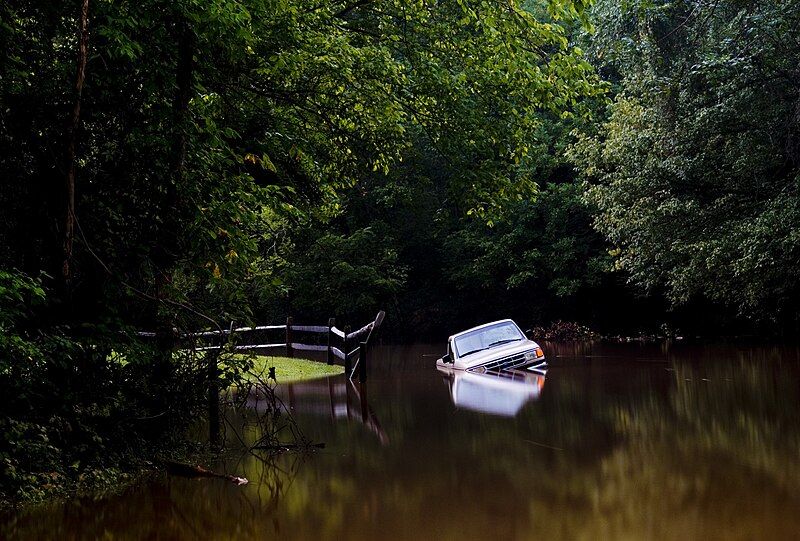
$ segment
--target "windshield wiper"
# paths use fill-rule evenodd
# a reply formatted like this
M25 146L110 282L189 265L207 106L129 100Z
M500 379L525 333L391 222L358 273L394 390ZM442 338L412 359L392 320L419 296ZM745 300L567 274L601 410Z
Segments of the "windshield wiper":
M487 349L492 347L498 345L510 342L518 341L522 339L520 338L516 338L512 339L507 339L496 341L492 343L487 346Z
M472 350L465 353L461 355L462 358L471 354L488 349L486 348L477 348L479 349Z

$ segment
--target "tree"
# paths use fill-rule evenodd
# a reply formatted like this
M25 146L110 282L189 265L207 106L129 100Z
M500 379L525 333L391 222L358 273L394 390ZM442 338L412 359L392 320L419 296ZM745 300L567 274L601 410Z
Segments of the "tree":
M596 14L599 37L593 40L593 55L607 60L607 71L621 74L621 93L611 106L609 119L595 132L585 132L573 152L575 162L592 185L589 196L599 210L594 224L616 248L617 265L630 273L631 280L651 292L663 287L677 305L702 296L732 306L742 314L768 320L790 320L797 315L800 283L800 206L798 157L799 46L797 1L779 5L769 2L686 2L624 3L612 1L599 3ZM606 30L604 14L619 13L623 16L611 19Z

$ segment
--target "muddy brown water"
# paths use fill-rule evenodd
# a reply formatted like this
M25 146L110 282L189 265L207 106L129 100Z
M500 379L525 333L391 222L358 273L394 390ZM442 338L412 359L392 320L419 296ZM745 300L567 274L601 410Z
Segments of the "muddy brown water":
M473 540L498 539L797 539L800 535L800 355L798 348L733 346L546 344L550 367L545 377L523 373L509 378L441 374L433 366L442 346L380 347L373 353L369 382L361 387L338 377L281 387L281 395L292 407L299 425L309 439L327 444L324 449L305 456L287 454L270 461L245 453L233 453L215 467L251 480L243 487L219 479L187 479L164 475L139 483L118 494L49 504L3 519L0 536L9 539L154 539ZM250 442L259 436L251 427L241 437Z

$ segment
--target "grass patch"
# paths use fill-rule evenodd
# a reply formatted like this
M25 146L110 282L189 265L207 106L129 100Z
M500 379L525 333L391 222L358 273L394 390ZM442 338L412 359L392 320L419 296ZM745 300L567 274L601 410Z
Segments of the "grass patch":
M343 366L333 365L327 365L326 363L302 359L277 356L265 356L257 355L252 357L254 362L252 373L257 374L262 380L266 380L270 366L276 368L276 379L278 383L286 383L337 375L344 373ZM247 378L255 380L249 373Z

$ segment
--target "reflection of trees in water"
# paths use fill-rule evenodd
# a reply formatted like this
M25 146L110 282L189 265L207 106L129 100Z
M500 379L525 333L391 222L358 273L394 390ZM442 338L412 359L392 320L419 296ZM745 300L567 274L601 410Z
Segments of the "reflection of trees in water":
M800 517L794 509L800 504L800 410L797 354L776 349L690 351L672 347L663 351L637 348L638 362L592 357L551 369L539 399L523 408L514 420L455 410L439 377L373 378L369 386L370 408L390 439L387 447L359 422L330 424L330 403L319 399L320 413L299 415L299 423L309 434L326 436L327 449L302 457L286 455L263 458L248 452L232 456L217 469L248 477L250 484L240 488L223 481L174 479L138 489L99 507L91 504L65 510L88 536L101 537L106 530L130 537L155 536L151 521L157 522L161 537L208 538L249 538L280 537L321 539L514 538L619 538L789 538L800 529ZM260 437L258 426L235 417L248 412L230 412L232 425L247 427L242 434L245 450ZM65 531L60 510L51 529L39 528L41 539Z
M286 495L294 491L293 484L304 459L302 455L270 455L259 457L250 455L227 465L236 471L246 471L251 484L241 487L221 479L192 479L171 477L164 475L98 501L94 498L83 498L32 509L29 513L18 516L14 524L9 524L7 532L0 528L0 536L4 539L198 539L259 539L278 536L283 526L282 517L278 510Z
M673 353L663 368L669 385L665 393L658 392L658 386L642 386L638 392L621 395L606 394L602 402L593 402L592 424L605 422L605 428L617 441L596 461L583 464L570 460L563 464L570 469L556 467L538 488L545 496L530 499L531 520L538 531L573 538L597 538L639 535L654 538L770 538L786 536L800 529L800 519L794 510L800 501L797 495L800 488L800 411L796 357L778 349L724 352L724 356ZM561 515L559 520L552 522L553 513Z
M669 398L676 417L677 429L671 432L681 437L674 438L674 445L688 453L703 451L721 454L738 463L770 476L772 481L788 489L800 489L800 408L797 367L787 363L787 359L778 355L776 350L767 350L759 354L741 352L734 361L721 362L717 359L707 359L701 364L678 361L674 364L674 389Z

